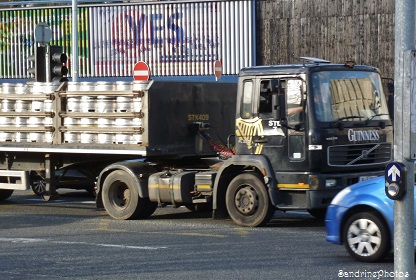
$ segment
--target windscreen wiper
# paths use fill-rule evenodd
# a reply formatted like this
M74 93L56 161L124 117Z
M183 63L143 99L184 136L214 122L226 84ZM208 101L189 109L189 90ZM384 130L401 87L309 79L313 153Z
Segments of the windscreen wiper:
M384 116L385 115L389 116L390 115L386 113L382 113L380 114L376 114L370 117L369 117L365 120L365 124L367 124L376 117L380 116Z
M333 127L335 126L339 123L344 120L357 118L362 119L366 117L353 115L351 116L347 116L339 118L336 120L332 122L331 121L331 126Z

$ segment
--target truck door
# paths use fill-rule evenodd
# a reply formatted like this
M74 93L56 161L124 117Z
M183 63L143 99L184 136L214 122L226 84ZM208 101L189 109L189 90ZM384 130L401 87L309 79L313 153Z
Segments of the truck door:
M306 117L305 113L305 98L303 95L303 84L302 80L298 79L289 79L284 81L283 85L287 84L284 89L284 93L286 97L286 120L280 120L287 123L286 128L288 138L287 145L288 156L290 161L300 161L304 159L305 155L305 124L304 122Z
M293 162L303 161L305 156L305 135L303 131L304 125L304 98L302 95L302 81L298 79L264 77L260 78L247 80L243 83L240 109L237 113L236 131L237 141L237 154L265 154L270 158L273 164L290 169L289 165ZM285 98L280 98L285 104L281 107L286 109L282 115L281 119L274 119L273 114L273 96L282 94Z
M255 115L258 116L262 129L260 134L257 140L259 153L266 154L273 162L276 157L282 159L282 156L286 156L283 152L285 146L286 138L285 132L282 128L280 121L273 119L273 96L279 93L282 89L281 80L268 78L258 80L259 89L255 93L256 98L255 98L257 106Z
M297 170L299 162L303 162L305 158L305 135L304 130L305 110L304 106L305 102L305 98L303 95L303 81L298 78L282 77L278 79L270 79L272 97L277 96L276 100L281 103L273 105L280 108L278 115L272 113L272 116L263 114L261 106L262 101L261 97L259 103L259 117L262 119L266 118L267 122L264 134L267 140L263 147L263 153L268 155L275 167L281 170Z

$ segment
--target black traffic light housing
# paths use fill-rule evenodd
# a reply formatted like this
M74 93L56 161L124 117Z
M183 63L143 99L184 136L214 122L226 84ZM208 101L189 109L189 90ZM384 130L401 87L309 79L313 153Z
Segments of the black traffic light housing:
M28 71L30 74L34 75L34 78L35 82L46 82L46 46L37 46L35 50L35 54L28 57L29 62L32 62L32 67L29 68Z
M68 68L63 64L67 62L67 56L63 51L62 47L60 46L50 46L50 67L51 81L61 81L59 82L67 81L66 75L68 74Z
M406 193L407 189L407 181L406 183L407 175L407 170L404 164L400 162L392 162L387 165L385 173L385 192L387 197L393 200L401 200Z

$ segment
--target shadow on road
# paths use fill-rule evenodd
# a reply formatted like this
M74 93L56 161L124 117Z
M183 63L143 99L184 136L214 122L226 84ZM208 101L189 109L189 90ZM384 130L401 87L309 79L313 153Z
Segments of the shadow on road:
M289 228L294 227L324 227L324 220L318 219L313 217L306 212L301 212L293 213L289 212L285 213L278 211L277 210L273 218L265 227L285 227ZM147 219L150 220L167 220L182 219L186 220L199 219L208 219L212 220L212 211L202 212L193 212L183 207L177 208L167 207L165 208L158 208L154 214ZM228 221L231 225L233 222L230 218L226 218L222 221Z

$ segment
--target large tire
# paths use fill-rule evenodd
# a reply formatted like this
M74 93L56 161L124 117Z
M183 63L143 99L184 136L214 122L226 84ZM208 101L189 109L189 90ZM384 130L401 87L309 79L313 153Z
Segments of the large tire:
M147 209L148 203L147 199L140 198L138 192L138 187L133 177L125 171L117 170L110 173L103 183L102 198L104 207L108 214L115 219L124 220L145 218L151 212Z
M2 189L0 191L0 201L6 200L7 199L13 194L14 190Z
M357 260L365 262L376 262L382 260L389 252L391 248L391 242L387 227L377 214L372 212L364 212L360 213L357 213L353 215L348 219L343 228L343 238L344 244L349 254Z
M253 173L244 173L235 177L230 183L226 193L226 206L229 214L233 221L240 226L251 227L263 226L268 223L273 216L275 209L269 198L266 186L259 176Z

